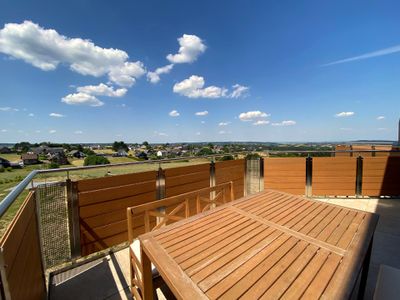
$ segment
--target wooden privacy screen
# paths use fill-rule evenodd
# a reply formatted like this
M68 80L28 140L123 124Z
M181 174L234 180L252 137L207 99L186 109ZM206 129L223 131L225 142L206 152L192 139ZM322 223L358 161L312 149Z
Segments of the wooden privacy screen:
M232 160L219 162L215 163L215 173L216 185L232 181L233 183L234 195L234 199L237 199L243 197L245 188L244 187L245 181L244 183L245 169L245 159L239 159L237 160Z
M126 207L135 206L156 200L156 185L157 171L149 171L151 172L138 173L83 180L76 182L77 187L80 223L81 245L81 255L84 256L107 248L128 241L126 217Z
M346 196L355 195L356 175L356 157L313 157L312 195L317 196L333 195L337 196Z
M206 164L195 165L175 168L165 169L165 197L170 197L197 190L210 187L210 164L208 163ZM189 208L190 216L196 214L196 206L195 202L190 202ZM166 207L166 212L169 213L175 208L172 207ZM178 214L183 217L183 210Z
M349 145L337 145L335 148L336 151L351 151L352 149L353 148ZM339 157L350 157L351 155L351 153L349 152L338 152L334 154L336 155L334 156Z
M182 167L166 169L165 171L165 197L169 197L192 191L204 188L210 186L210 164L202 164Z
M30 192L3 236L0 242L1 251L0 258L1 281L5 294L6 299L20 300L29 299L46 299L46 292L44 274L42 266L42 260L38 228L36 215L35 196L33 192Z
M273 189L297 195L305 195L306 173L306 158L264 158L264 189Z
M396 196L400 195L400 157L370 157L363 159L362 193L363 196L378 196L382 195L389 196Z

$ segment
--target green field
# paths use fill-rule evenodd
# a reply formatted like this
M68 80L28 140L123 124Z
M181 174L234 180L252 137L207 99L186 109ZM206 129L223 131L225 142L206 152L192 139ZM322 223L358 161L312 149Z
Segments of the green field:
M100 168L83 170L69 171L68 175L70 179L75 181L77 180L95 178L114 175L143 172L147 171L156 170L160 167L164 169L184 166L205 163L209 162L209 160L200 158L198 159L186 160L182 161L158 163L160 162L114 167L110 165ZM14 169L0 173L0 201L25 177L33 170L46 168L45 164L27 166L21 169ZM12 219L28 193L28 189L26 189L17 199L0 219L0 235L1 237L6 227ZM44 182L65 181L67 178L67 174L64 170L59 172L44 174L40 174L33 180L35 183ZM110 162L113 163L134 162L134 158L124 157L109 157ZM67 167L82 166L84 159L76 159L74 160L70 160L71 164L60 167ZM11 161L11 158L6 158L6 154L1 156ZM8 155L8 157L12 157L12 155Z

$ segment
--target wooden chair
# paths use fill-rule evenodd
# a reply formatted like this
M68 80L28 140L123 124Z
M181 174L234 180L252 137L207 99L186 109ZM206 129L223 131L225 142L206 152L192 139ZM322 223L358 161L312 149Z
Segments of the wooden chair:
M141 255L140 243L137 237L141 234L155 230L172 223L189 217L224 204L234 199L233 186L233 182L228 182L214 187L210 187L151 202L137 206L127 208L128 232L130 269L131 292L134 299L142 299L143 292L145 288L143 284L143 271ZM158 270L152 265L152 272L153 280L159 278ZM155 280L154 288L157 288L161 280Z

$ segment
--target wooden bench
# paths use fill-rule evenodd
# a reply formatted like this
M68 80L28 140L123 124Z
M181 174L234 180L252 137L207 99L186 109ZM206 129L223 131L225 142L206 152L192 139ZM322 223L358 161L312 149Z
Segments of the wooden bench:
M230 202L234 199L233 184L231 181L214 187L205 188L171 197L151 202L141 205L127 208L128 231L129 251L131 294L136 299L141 299L145 288L143 284L143 266L141 249L139 240L136 239L140 234L158 229L164 226L217 207L226 203ZM151 267L153 280L159 276L156 268L152 265ZM156 282L155 288L158 286Z

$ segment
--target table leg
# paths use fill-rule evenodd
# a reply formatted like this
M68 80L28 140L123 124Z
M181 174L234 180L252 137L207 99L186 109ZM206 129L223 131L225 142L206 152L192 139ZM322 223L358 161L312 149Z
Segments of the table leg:
M370 244L367 251L363 264L360 282L358 297L358 299L362 300L364 297L366 287L367 283L368 274L371 256L372 250L373 239L371 239Z
M153 298L153 286L152 277L151 262L150 260L143 249L141 244L141 255L143 271L142 277L143 281L143 288L142 295L144 300L152 300Z

